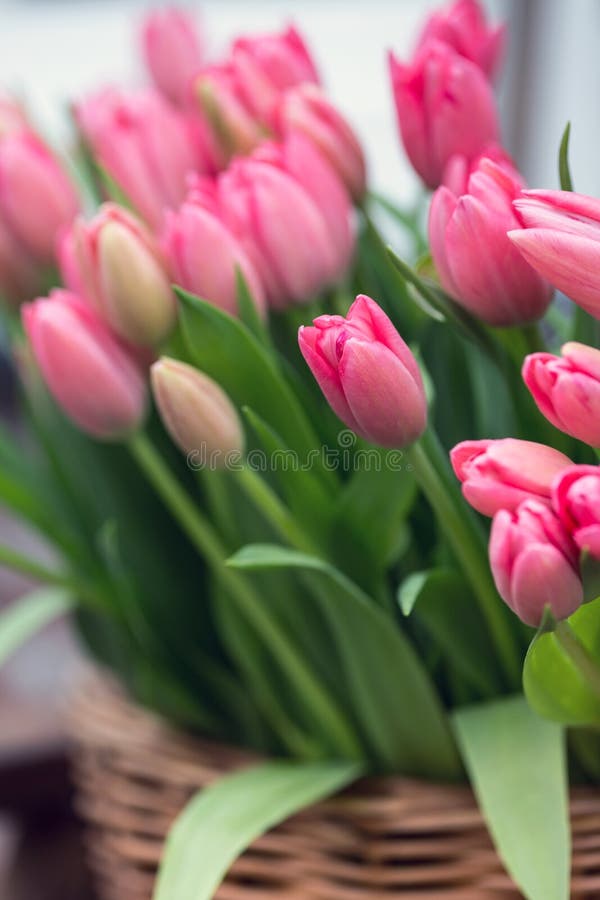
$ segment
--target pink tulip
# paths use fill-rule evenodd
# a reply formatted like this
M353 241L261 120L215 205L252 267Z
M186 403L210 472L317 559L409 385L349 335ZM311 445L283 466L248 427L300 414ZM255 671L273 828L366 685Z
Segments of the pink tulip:
M265 128L246 104L241 77L235 66L230 62L206 67L194 77L193 93L199 103L202 114L211 129L212 139L218 150L220 165L222 169L233 156L249 154L265 136Z
M27 251L0 219L0 303L12 306L16 306L23 301L34 298L41 288L42 274L39 267L35 265Z
M505 25L490 27L486 21L485 14L478 0L456 0L446 8L432 13L428 19L421 35L419 43L420 47L434 39L439 40L453 47L459 54L477 64L488 77L492 77L497 71L503 53L505 38Z
M425 429L427 421L427 404L419 368L413 355L388 318L375 301L365 296L358 296L346 316L319 316L310 327L301 327L299 331L300 350L332 409L347 426L369 442L387 447L404 447L418 439Z
M146 403L146 384L141 370L128 349L109 329L91 307L75 295L63 290L56 290L49 297L39 299L23 307L23 323L35 358L50 392L66 414L84 431L95 437L103 439L116 439L137 428L145 415Z
M508 438L500 440L477 440L460 442L449 454L455 474L461 482L464 498L480 513L490 516L503 509L513 511L525 500L530 499L550 504L552 482L558 473L573 463L567 457L553 448L537 443Z
M78 210L78 199L73 186L55 158L37 136L30 132L18 132L3 138L0 142L0 212L5 224L31 256L33 261L41 265L49 265L53 261L56 239L59 231L72 220Z
M533 353L525 359L523 367L523 378L542 414L558 429L592 446L600 447L600 350L571 341L561 348L562 358L548 353Z
M600 559L600 467L591 465L573 465L559 474L553 485L553 505L566 530L571 534L579 550L591 554L595 559Z
M525 500L515 512L500 510L494 517L490 538L490 564L498 592L515 613L529 626L538 627L547 607L558 620L569 617L583 603L583 589L577 566L576 552L569 534L549 507L535 500Z
M348 123L317 85L305 84L285 92L275 110L273 119L275 131L282 136L295 132L303 133L312 140L337 172L354 199L361 200L366 188L366 164L361 144Z
M442 184L457 196L468 194L469 177L478 170L483 160L487 158L509 172L515 184L523 185L522 177L518 171L514 162L510 156L500 144L489 144L482 153L471 159L457 153L449 159L444 171Z
M193 18L186 10L176 7L153 10L147 14L142 26L142 42L145 61L154 83L166 98L176 105L181 106L187 105L191 91L191 80L201 66L203 54L201 38Z
M420 48L411 64L405 65L390 55L390 70L400 133L407 153L414 168L428 186L433 188L440 184L447 163L454 154L461 154L472 160L489 145L499 141L499 127L495 102L492 90L485 76L478 66L461 56L447 44L431 40Z
M20 103L10 96L6 94L0 93L0 141L8 136L19 132L30 131L31 127L28 121L24 110Z
M600 200L569 191L529 190L524 192L514 202L518 224L507 235L530 265L551 283L596 318L600 318Z
M117 184L134 207L150 226L157 229L161 226L165 208L175 208L185 198L187 177L191 171L208 169L207 161L202 159L192 122L176 110L157 92L150 90L134 93L107 88L89 98L76 106L76 117L84 138L98 163Z
M479 318L493 325L505 326L529 323L542 316L551 302L552 292L550 286L520 256L507 237L507 232L517 224L511 201L519 194L521 183L506 165L499 165L484 158L469 178L467 192L458 198L444 185L434 193L429 216L429 236L432 255L442 287L462 306Z

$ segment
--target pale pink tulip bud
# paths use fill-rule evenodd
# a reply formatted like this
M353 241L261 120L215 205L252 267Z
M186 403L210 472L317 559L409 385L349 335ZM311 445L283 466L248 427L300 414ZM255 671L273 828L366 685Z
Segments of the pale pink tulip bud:
M142 46L146 64L155 85L174 105L184 106L189 100L191 89L191 80L203 63L202 41L194 19L185 9L174 7L169 8L153 10L147 14L142 26Z
M428 229L432 256L442 286L460 305L487 323L499 326L524 324L542 317L551 302L552 292L550 285L520 256L507 237L507 232L518 224L512 204L522 185L508 168L484 158L468 179L468 192L457 198L445 185L437 189L431 203Z
M553 485L553 505L567 532L572 536L579 551L586 553L600 560L600 467L591 465L573 465L559 474Z
M204 460L204 464L217 468L226 466L228 457L235 455L238 464L244 448L244 435L238 415L229 397L216 382L192 366L164 356L151 366L151 379L154 398L165 427L176 444L187 455L197 452Z
M477 440L461 442L452 449L450 457L455 474L461 482L464 497L476 510L485 515L492 516L499 510L504 509L514 511L526 498L550 504L552 482L558 473L572 464L570 459L553 448L533 442L508 438L499 440Z
M337 172L353 198L358 201L363 197L366 187L366 164L361 144L349 124L316 84L304 84L284 93L274 112L273 121L275 131L282 137L294 132L302 133L312 140Z
M59 250L59 257L64 281L68 288L89 300L118 335L132 344L140 346L155 346L165 339L175 325L177 312L175 299L158 244L140 220L115 204L104 204L91 222L77 220L69 231L63 236Z
M30 131L31 128L22 105L9 95L0 93L0 140L12 134L24 131Z
M496 513L492 525L489 550L491 568L498 591L504 600L523 622L533 627L539 626L547 607L558 620L569 617L583 603L583 588L578 569L575 548L569 535L559 520L548 506L535 500L525 500L514 513L504 509Z
M150 226L158 230L162 224L164 209L177 207L184 199L187 188L187 177L191 172L208 170L208 163L201 155L192 121L182 113L175 109L156 91L126 92L108 87L77 105L75 112L79 128L98 164L119 187L127 199Z
M432 40L423 45L409 65L402 64L392 55L390 59L391 76L399 127L405 149L414 168L428 186L434 188L440 184L448 161L456 153L472 159L481 153L488 144L499 142L499 127L496 106L491 86L478 66L460 55L447 44Z
M530 265L546 279L594 317L600 319L600 200L568 191L526 190L514 202L518 222L507 235Z
M140 426L146 412L146 382L140 367L128 347L118 339L90 306L75 295L58 289L49 296L25 305L22 309L23 324L33 353L42 375L53 397L69 418L82 430L95 437L108 440L118 439Z
M561 348L562 358L548 353L534 353L525 358L522 371L523 378L542 414L558 429L594 447L600 447L600 350L579 343L569 342Z
M488 25L483 8L477 0L456 0L445 8L432 13L427 20L419 41L419 47L433 39L438 40L450 45L460 54L478 65L490 79L496 73L503 53L506 30L504 24L494 27Z
M352 305L346 317L325 315L315 319L312 326L299 328L300 350L333 411L351 429L369 442L386 447L405 447L418 439L425 429L427 421L427 404L419 367L413 355L388 318L375 301L360 295Z
M199 103L201 111L211 130L213 139L218 149L222 168L234 155L247 155L261 142L265 135L265 128L246 104L239 74L231 62L203 68L195 77L193 87L194 95Z
M49 265L53 261L57 236L60 230L71 221L78 211L78 199L73 186L53 155L37 136L29 132L19 132L8 136L0 141L0 214L5 224L36 262L41 265Z

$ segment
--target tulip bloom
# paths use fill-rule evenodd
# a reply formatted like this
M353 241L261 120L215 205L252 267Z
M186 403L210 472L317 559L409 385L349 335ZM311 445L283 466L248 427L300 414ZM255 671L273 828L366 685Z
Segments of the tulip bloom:
M569 534L549 507L535 500L526 500L515 511L501 510L495 515L492 526L489 547L491 568L498 591L505 601L524 623L534 627L539 626L546 608L559 620L569 617L583 603L583 588L577 565L576 552Z
M161 342L174 327L176 318L176 303L158 245L151 234L141 221L116 204L105 204L90 223L78 219L69 231L63 236L59 250L61 269L66 286L91 302L119 336L133 344L141 346L152 346Z
M469 178L467 192L458 198L444 185L435 192L430 209L428 229L432 255L442 287L462 306L482 320L492 325L505 326L527 323L542 317L551 301L552 293L550 286L519 254L506 235L518 223L511 203L521 190L521 182L508 167L483 158Z
M241 79L232 62L206 67L197 74L194 81L193 92L199 103L203 115L211 130L213 140L218 150L221 169L234 155L248 155L261 141L265 135L264 127L246 105Z
M528 190L515 200L514 205L517 216L517 225L507 236L519 250L525 259L546 279L594 317L600 318L600 200L568 191Z
M490 79L497 71L504 47L506 29L504 24L492 28L486 21L485 14L478 0L456 0L446 8L433 12L428 19L419 40L419 48L431 40L439 40L451 46L462 56L477 64Z
M8 95L0 93L0 140L12 134L25 131L30 131L31 127L26 117L23 107L14 99Z
M16 307L20 302L33 298L40 291L42 278L38 266L34 265L30 256L25 249L0 219L0 302Z
M483 152L472 159L460 154L456 154L449 159L444 171L442 184L449 189L452 193L458 196L468 193L469 179L479 168L484 159L490 160L509 172L515 184L521 186L523 185L522 178L510 156L500 144L490 144Z
M538 443L507 438L500 440L477 440L460 442L449 454L456 477L461 481L464 498L480 513L490 516L503 509L514 511L524 500L531 499L550 505L552 483L557 474L573 463L567 457L553 448Z
M202 64L202 44L199 33L193 18L183 9L172 7L164 10L156 9L147 14L142 27L142 46L146 64L155 85L167 99L176 105L183 106L191 95L191 80Z
M523 363L523 378L542 414L558 429L594 447L600 447L600 350L570 341L561 348L562 358L548 353L535 353L528 356Z
M405 447L418 439L425 429L427 420L427 404L419 367L413 355L388 318L375 301L365 296L358 296L346 316L319 316L310 327L301 327L299 331L299 347L332 410L349 428L368 441L387 447Z
M590 554L600 560L600 467L592 465L574 465L560 473L553 486L553 505L565 528L573 538L579 550Z
M405 149L414 168L428 186L434 188L440 184L448 160L457 153L471 159L477 156L490 144L499 142L499 127L495 102L491 87L481 69L469 60L459 55L451 46L431 39L419 49L413 61L408 65L400 63L394 56L390 56L390 69L398 122Z
M75 295L63 290L56 290L49 296L25 305L22 310L23 323L34 356L49 390L65 413L81 429L94 437L107 440L120 438L140 425L146 411L146 386L143 374L126 345L121 342L89 305Z

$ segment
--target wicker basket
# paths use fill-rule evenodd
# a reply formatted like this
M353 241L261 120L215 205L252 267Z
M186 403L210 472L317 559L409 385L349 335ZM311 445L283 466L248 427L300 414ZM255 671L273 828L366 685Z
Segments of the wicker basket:
M458 786L441 786L395 777L367 779L329 801L317 804L260 838L236 861L215 897L221 900L366 900L397 898L408 900L507 900L520 897L499 863L469 788ZM255 761L248 753L183 736L128 701L113 684L94 679L74 699L70 723L73 746L73 763L79 811L87 825L87 850L101 900L150 900L166 831L191 794L223 774ZM600 898L600 792L577 788L572 794L571 809L574 843L572 897Z

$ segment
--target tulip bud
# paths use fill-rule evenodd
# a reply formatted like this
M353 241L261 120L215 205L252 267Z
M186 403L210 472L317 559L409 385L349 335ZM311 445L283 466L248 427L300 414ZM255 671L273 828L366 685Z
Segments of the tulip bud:
M187 456L194 451L200 452L215 465L225 465L230 454L242 454L244 447L244 435L237 412L227 395L217 383L192 366L164 356L151 366L151 379L154 397L164 425L174 441Z
M514 203L518 223L507 235L527 261L537 272L593 316L600 319L600 200L567 191L524 190Z
M23 301L35 297L41 288L41 273L25 249L0 219L0 302L9 306L16 306Z
M574 540L579 551L588 553L596 559L600 559L600 467L591 465L574 465L560 472L553 485L553 505L564 527Z
M390 68L399 127L405 149L414 168L428 186L434 188L440 184L448 160L456 153L472 159L482 152L487 145L499 142L499 127L495 102L491 87L480 68L460 55L448 45L432 39L421 47L410 65L404 65L390 55Z
M500 440L484 440L464 441L453 448L450 457L455 474L461 482L464 497L476 510L485 515L492 516L500 509L514 511L524 500L531 499L550 505L552 483L557 474L573 463L567 457L553 448L538 443L507 438Z
M300 350L332 409L347 426L369 442L387 447L404 447L418 439L426 427L427 405L419 368L413 355L381 308L369 297L359 295L346 316L319 316L310 327L301 327L299 331Z
M319 87L313 84L304 84L284 93L274 115L274 128L279 135L284 136L294 132L304 133L323 154L343 181L352 197L359 202L362 198L366 188L366 165L361 144L348 123L323 93Z
M191 80L202 64L202 49L200 36L193 18L183 9L172 7L164 10L153 10L147 14L142 27L142 42L145 61L154 83L166 98L176 105L184 106L191 92Z
M490 79L496 73L503 53L505 38L505 26L490 27L486 21L484 12L478 0L456 0L443 10L434 11L429 17L422 32L419 42L419 48L431 40L439 40L451 46L462 56L477 64Z
M489 550L491 568L498 591L504 600L523 622L533 627L539 626L547 607L558 620L569 617L583 603L583 588L578 569L574 546L567 532L549 507L534 500L525 500L514 513L504 509L496 513L492 525Z
M600 447L600 351L582 344L571 342L561 348L562 358L548 353L534 353L525 358L522 371L523 378L542 414L558 429L594 447Z
M231 62L204 68L195 78L193 90L205 118L212 131L214 140L219 149L222 167L235 155L245 155L251 152L263 139L265 132L263 127L251 111L246 106L238 73Z
M67 415L84 431L96 438L111 440L118 439L139 427L144 417L146 408L146 385L141 369L129 350L87 304L75 295L63 290L56 290L49 296L25 305L22 310L23 323L33 353L42 375L51 393Z
M509 154L499 144L489 144L484 151L473 159L469 159L463 155L456 154L450 158L444 170L443 183L454 195L459 196L468 193L470 176L476 172L484 159L490 160L509 172L514 183L522 187L523 183L522 178Z
M482 159L477 169L469 176L467 193L457 198L445 185L435 191L429 214L429 236L432 255L442 287L463 307L489 324L503 326L525 324L541 317L551 302L552 288L519 255L511 245L506 233L517 224L511 201L520 193L521 184L507 166L499 165L488 159Z

